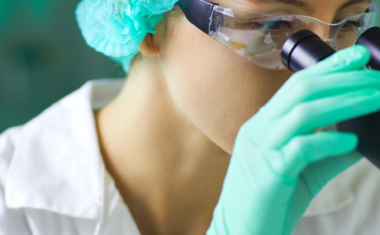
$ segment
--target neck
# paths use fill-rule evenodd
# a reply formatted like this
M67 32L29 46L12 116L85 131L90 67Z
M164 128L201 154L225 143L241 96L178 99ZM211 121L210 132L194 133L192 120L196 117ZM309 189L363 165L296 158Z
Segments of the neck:
M100 145L107 169L114 179L119 190L134 218L142 234L204 234L210 224L213 210L218 200L229 161L229 155L211 141L192 124L173 101L157 59L143 57L144 63L137 64L130 73L124 87L116 99L96 114Z

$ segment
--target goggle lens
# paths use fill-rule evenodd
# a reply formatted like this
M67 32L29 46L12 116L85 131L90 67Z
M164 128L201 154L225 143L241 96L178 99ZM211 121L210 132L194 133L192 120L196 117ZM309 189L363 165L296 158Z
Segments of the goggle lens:
M371 2L369 10L365 13L349 17L339 22L333 24L329 24L308 16L298 15L288 15L266 14L245 12L228 9L219 6L215 6L212 14L210 29L210 35L215 39L242 57L262 67L275 70L286 69L281 62L281 51L284 44L291 36L301 30L308 29L313 31L332 46L335 50L340 50L354 45L361 34L367 29L377 25L378 14L378 10L376 5Z

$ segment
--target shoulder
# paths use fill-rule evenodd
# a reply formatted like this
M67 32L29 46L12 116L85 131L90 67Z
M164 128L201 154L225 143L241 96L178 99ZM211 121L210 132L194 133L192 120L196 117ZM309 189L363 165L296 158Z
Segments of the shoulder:
M5 166L9 165L10 160L13 152L14 152L14 147L20 134L21 130L22 127L15 127L5 131L4 133L0 134L0 176L6 171L7 167ZM0 177L0 179L0 184L2 181Z
M15 127L6 131L0 135L0 234L30 234L29 227L23 210L14 210L7 208L5 200L5 182L16 146L21 133L22 127Z
M99 149L93 111L105 105L116 97L123 83L119 80L101 80L87 83L78 90L60 100L23 126L12 128L0 135L0 234L93 234L98 222L102 219L104 166Z
M4 188L5 181L10 163L17 144L17 142L20 136L22 127L15 127L10 129L9 129L0 135L0 188L3 192Z
M28 196L29 201L22 201L18 202L20 198L18 194L9 193L10 185L10 180L12 171L15 165L15 160L20 149L25 149L23 144L26 136L25 126L11 128L0 135L0 235L28 234L93 234L96 225L96 221L77 217L55 211L51 208L46 208L40 207L41 199L37 194L32 194ZM29 184L33 187L37 188L39 191L43 191L36 181L38 181L38 177L29 178ZM29 169L39 169L34 165L29 163ZM21 180L22 176L20 171L16 178ZM37 159L36 154L32 155ZM49 201L54 204L53 200ZM27 174L27 170L23 173ZM58 190L53 190L58 193ZM41 174L45 175L46 172Z

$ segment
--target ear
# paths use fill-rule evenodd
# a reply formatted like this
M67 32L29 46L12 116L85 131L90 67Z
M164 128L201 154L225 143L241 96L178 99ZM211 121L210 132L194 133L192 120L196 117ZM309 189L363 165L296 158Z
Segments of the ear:
M157 55L160 51L159 45L157 42L154 34L148 33L142 42L140 43L139 48L140 52L145 56L149 57Z

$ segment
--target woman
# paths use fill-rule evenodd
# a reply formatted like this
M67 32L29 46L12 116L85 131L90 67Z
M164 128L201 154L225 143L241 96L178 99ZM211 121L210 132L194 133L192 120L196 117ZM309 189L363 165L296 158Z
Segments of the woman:
M206 234L306 234L375 234L380 228L380 204L377 197L380 192L380 175L377 169L355 151L358 141L354 134L335 132L335 123L377 111L380 107L380 72L362 69L371 56L366 48L353 45L360 27L370 27L371 21L359 20L372 18L376 8L368 0L240 1L178 1L147 1L89 0L80 3L77 10L78 21L84 37L90 46L120 62L129 73L126 81L104 80L92 81L48 109L39 116L23 126L10 129L0 137L1 234ZM281 65L279 55L282 45L293 33L306 28L311 29L340 52L317 65L293 75Z

